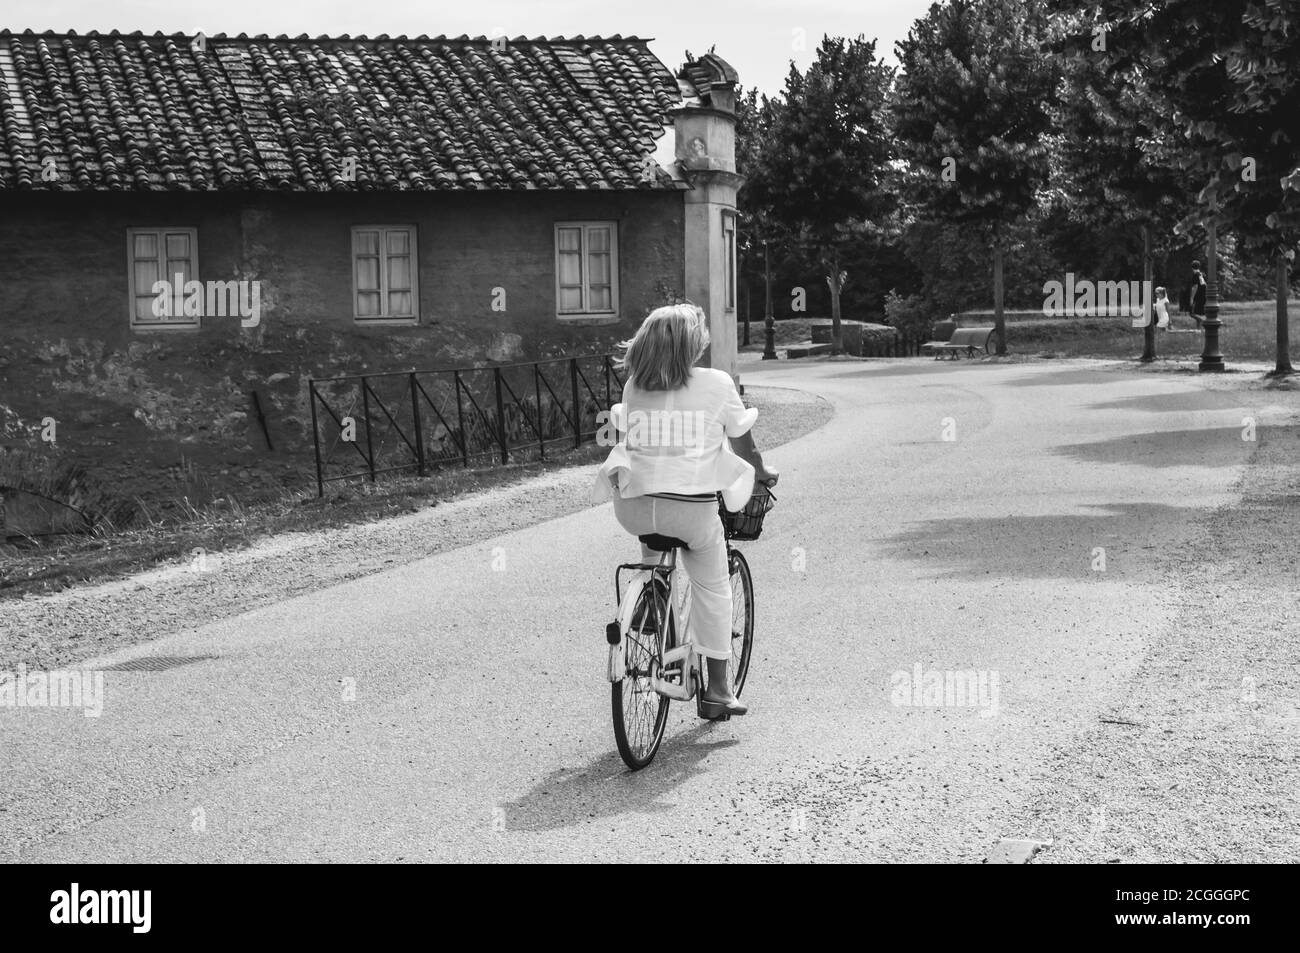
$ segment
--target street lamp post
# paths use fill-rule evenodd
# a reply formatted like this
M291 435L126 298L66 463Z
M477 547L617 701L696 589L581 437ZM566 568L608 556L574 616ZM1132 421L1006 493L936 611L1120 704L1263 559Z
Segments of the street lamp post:
M1202 372L1225 372L1225 366L1219 343L1219 333L1221 326L1219 318L1219 295L1217 277L1217 231L1214 216L1216 209L1213 205L1207 229L1208 235L1208 258L1206 300L1206 315L1203 323L1204 333L1204 349L1197 369Z
M750 345L751 308L751 296L749 283L746 279L743 283L745 300L744 305L744 313L742 345L746 347Z
M772 304L770 262L767 239L763 239L765 279L765 345L762 360L777 360L774 342L774 318Z

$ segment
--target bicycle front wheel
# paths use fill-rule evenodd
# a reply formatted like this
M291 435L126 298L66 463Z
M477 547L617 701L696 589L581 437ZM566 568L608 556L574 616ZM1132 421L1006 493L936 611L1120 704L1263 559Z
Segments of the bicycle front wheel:
M661 743L667 723L669 699L653 690L651 675L659 674L663 653L674 645L675 641L669 608L667 587L656 578L642 588L633 612L632 622L624 636L626 643L625 677L611 685L614 730L619 753L630 769L639 770L652 761Z
M746 559L738 550L731 550L729 565L732 596L732 630L731 657L728 663L728 672L734 694L739 697L745 684L750 664L753 642L754 620L754 592L751 574Z

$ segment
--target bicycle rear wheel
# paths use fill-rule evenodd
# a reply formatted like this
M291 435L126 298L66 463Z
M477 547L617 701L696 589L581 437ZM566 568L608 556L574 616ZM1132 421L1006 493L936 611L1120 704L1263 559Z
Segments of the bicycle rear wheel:
M656 578L643 587L637 599L630 627L623 637L626 641L626 668L624 678L611 684L614 731L619 753L630 769L639 770L652 761L661 743L666 727L669 699L657 693L651 683L651 674L659 674L663 653L676 644L669 610L668 589L660 579Z
M751 572L744 557L738 550L731 550L729 565L732 594L732 653L728 665L728 673L734 694L739 697L746 681L752 653L754 624L754 593Z

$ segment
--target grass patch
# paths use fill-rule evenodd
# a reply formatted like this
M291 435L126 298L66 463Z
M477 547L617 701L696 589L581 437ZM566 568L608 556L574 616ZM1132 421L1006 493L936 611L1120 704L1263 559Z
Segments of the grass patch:
M1042 356L1117 359L1135 359L1142 353L1144 329L1131 327L1131 318L1097 318L1047 318L1009 323L1007 327L1008 350L1014 353L1040 352ZM1267 302L1228 302L1221 307L1220 349L1227 364L1233 361L1272 362L1275 357L1276 335L1275 303ZM1173 330L1156 332L1156 355L1161 360L1196 360L1204 348L1204 337L1189 314L1171 314ZM1289 312L1289 322L1295 335L1295 317Z
M545 461L475 469L447 469L425 477L399 475L382 478L374 484L364 479L327 484L324 497L317 498L314 489L286 494L277 499L245 505L232 496L184 511L168 506L168 517L149 517L146 524L96 538L59 535L1 545L0 599L57 591L76 585L188 561L197 548L211 553L238 550L268 536L367 523L412 512L489 488L508 485L548 471L595 463L608 451L589 443Z

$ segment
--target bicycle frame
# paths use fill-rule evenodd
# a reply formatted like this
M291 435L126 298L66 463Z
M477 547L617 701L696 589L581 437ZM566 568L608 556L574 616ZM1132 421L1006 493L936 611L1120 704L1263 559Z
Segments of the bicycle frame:
M639 561L615 567L616 620L605 624L615 737L621 758L634 772L647 766L654 758L666 731L671 700L695 701L698 716L712 721L729 720L735 713L743 714L746 707L704 699L716 668L710 658L707 669L691 627L691 583L675 549L651 555ZM762 517L771 504L746 507L740 514L719 509L732 599L731 656L719 678L739 697L748 673L753 641L753 579L747 561L731 543L731 538L754 539L761 530ZM743 609L740 621L736 617L736 601L739 597ZM634 574L625 586L622 576L625 571Z
M663 581L668 591L668 621L680 638L680 643L657 658L658 671L650 674L650 685L656 693L675 700L686 701L694 698L703 682L700 672L701 656L696 652L694 639L689 627L690 605L688 601L679 614L677 551L661 553L657 563L646 562L621 564L615 570L616 601L619 611L618 620L609 626L610 660L608 675L611 682L617 682L625 676L626 636L632 624L636 603L641 591L657 577ZM682 678L678 683L663 677L661 672L680 663ZM621 588L621 575L624 571L645 573L642 578L629 583L625 590ZM728 540L726 547L728 563L731 557L731 547Z

